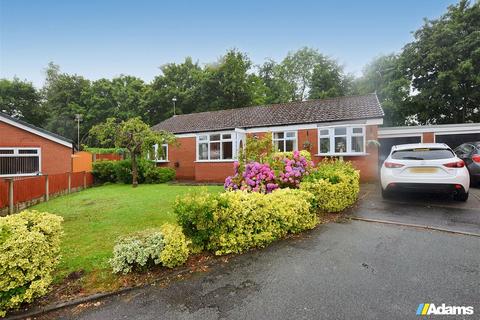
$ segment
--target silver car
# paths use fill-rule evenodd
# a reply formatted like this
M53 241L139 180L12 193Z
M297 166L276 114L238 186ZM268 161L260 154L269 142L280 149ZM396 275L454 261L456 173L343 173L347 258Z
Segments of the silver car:
M480 142L476 142L468 142L461 145L457 147L454 151L458 157L462 159L465 163L469 172L472 186L480 185Z

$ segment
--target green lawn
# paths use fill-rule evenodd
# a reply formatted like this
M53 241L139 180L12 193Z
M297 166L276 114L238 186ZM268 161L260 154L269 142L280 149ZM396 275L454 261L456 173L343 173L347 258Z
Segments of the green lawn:
M143 185L133 188L129 185L110 185L93 188L66 196L62 196L40 204L31 208L41 211L45 211L59 215L65 219L63 225L65 234L62 243L62 258L56 278L60 280L73 271L84 270L88 273L101 270L109 270L108 260L111 256L114 243L118 236L124 235L149 228L159 227L166 222L175 222L172 206L175 198L193 188L199 187L161 184L157 185ZM208 186L209 191L221 191L223 187L217 186Z

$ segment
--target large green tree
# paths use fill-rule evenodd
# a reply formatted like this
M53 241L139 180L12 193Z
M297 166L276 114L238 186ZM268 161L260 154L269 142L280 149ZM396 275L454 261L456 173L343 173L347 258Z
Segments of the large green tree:
M23 120L34 125L40 126L44 124L46 114L41 105L41 96L31 82L21 81L17 78L12 79L14 80L0 79L0 111L19 119Z
M412 100L416 108L414 115L419 123L447 123L480 122L480 2L476 1L472 4L465 0L461 0L458 4L450 6L445 14L436 20L426 20L424 25L414 33L415 40L405 46L402 55L403 68L411 80L412 90Z
M385 112L384 125L407 125L409 117L414 111L411 100L410 91L410 81L403 69L399 55L391 54L390 55L380 56L376 58L364 68L362 76L354 81L355 93L360 94L366 94L376 92L380 102Z
M217 63L209 65L205 68L205 79L202 84L202 102L204 106L207 106L207 110L215 110L244 107L253 105L254 103L261 104L265 101L265 92L264 88L258 88L258 86L264 86L263 82L259 81L258 76L252 73L252 63L246 54L234 49L228 51Z
M313 68L310 84L309 99L321 99L346 95L350 93L353 79L353 76L345 74L343 66L339 65L335 60L323 57Z

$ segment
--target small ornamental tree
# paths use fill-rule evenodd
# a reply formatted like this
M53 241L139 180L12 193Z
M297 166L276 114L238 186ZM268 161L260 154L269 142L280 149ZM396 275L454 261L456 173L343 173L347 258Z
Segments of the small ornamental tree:
M103 123L96 125L90 130L90 134L96 137L101 144L126 149L130 155L131 159L132 179L132 186L135 187L138 185L138 168L137 161L138 157L145 156L152 151L152 147L156 144L161 145L167 143L171 143L175 141L175 137L170 133L163 131L154 131L145 123L138 116L121 122L114 118L109 118ZM162 148L157 148L160 157L164 156Z

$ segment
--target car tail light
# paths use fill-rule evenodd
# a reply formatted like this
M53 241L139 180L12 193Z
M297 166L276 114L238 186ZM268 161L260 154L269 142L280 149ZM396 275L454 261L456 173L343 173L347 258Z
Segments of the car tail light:
M473 161L477 163L480 163L480 155L473 155L472 158Z
M452 168L461 168L465 166L465 164L463 160L460 160L458 161L444 164L445 167Z
M385 162L384 165L387 168L400 168L404 166L405 165L397 163L389 162Z

